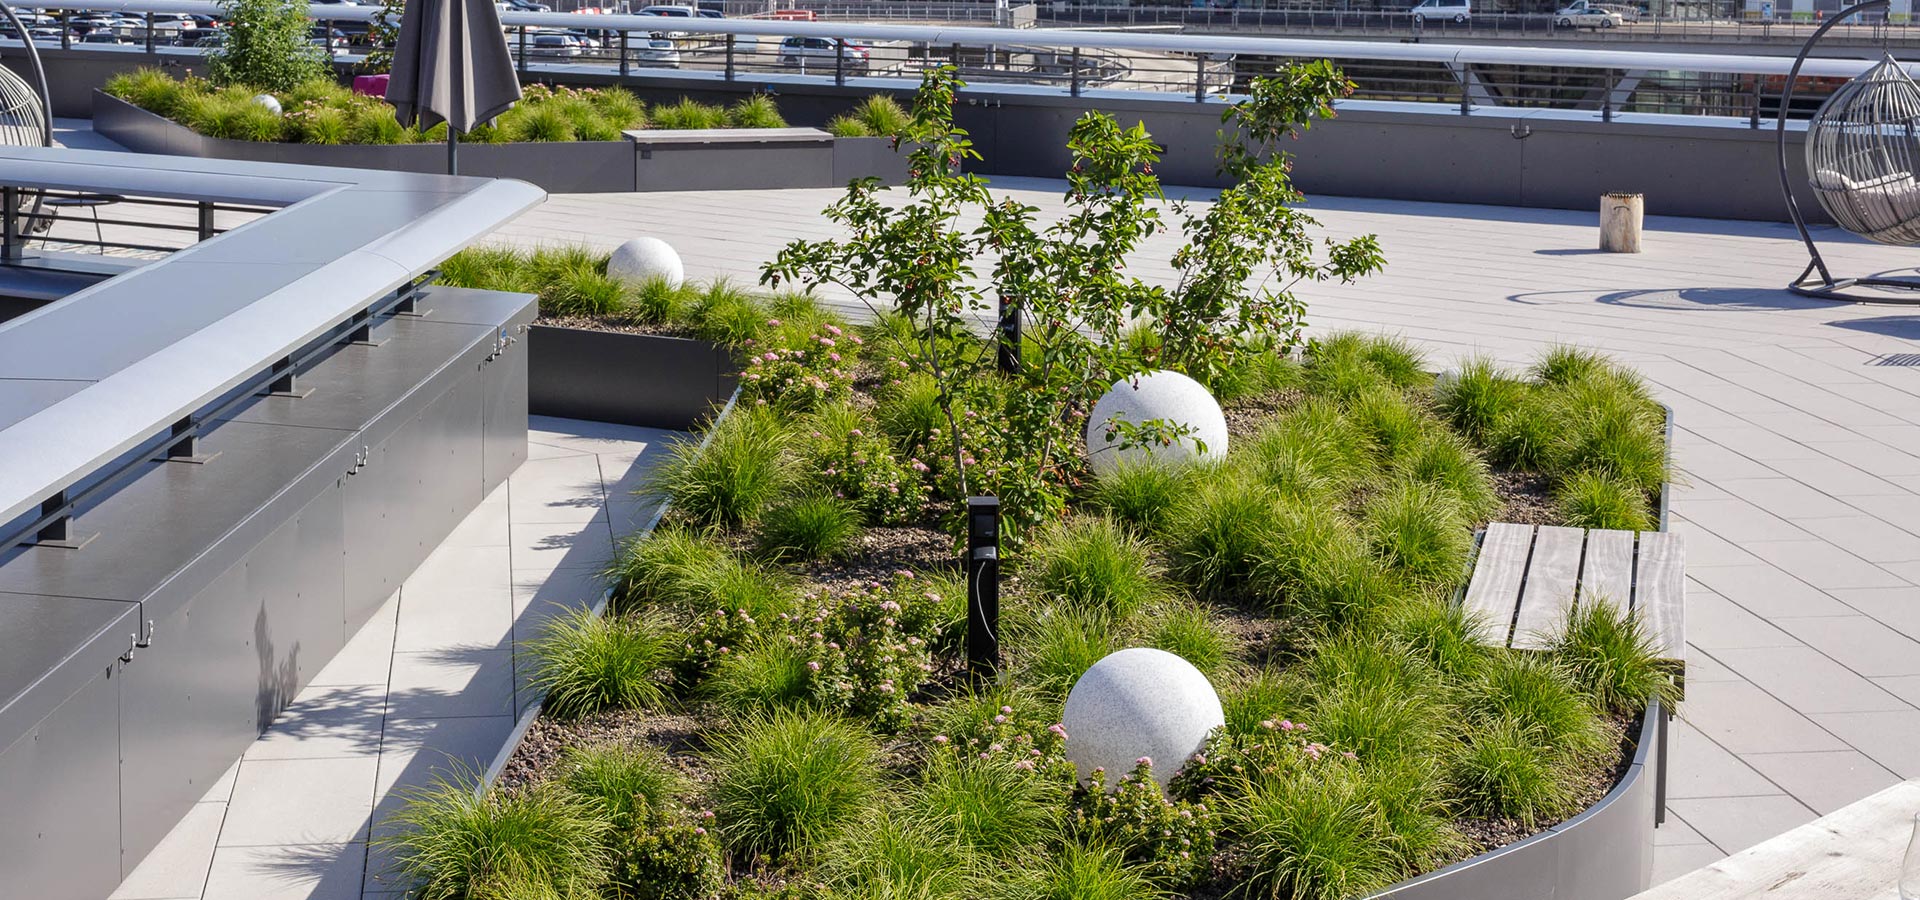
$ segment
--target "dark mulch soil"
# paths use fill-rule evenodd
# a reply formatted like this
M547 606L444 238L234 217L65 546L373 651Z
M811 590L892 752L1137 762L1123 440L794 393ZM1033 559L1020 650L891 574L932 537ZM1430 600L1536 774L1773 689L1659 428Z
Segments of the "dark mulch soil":
M1548 525L1559 524L1561 520L1553 499L1551 479L1545 475L1496 469L1493 473L1495 490L1502 502L1502 508L1495 514L1494 521L1533 525Z
M499 783L511 791L549 778L567 748L613 742L649 744L666 751L675 766L697 781L707 778L697 754L707 746L700 736L706 723L696 716L683 713L648 713L635 710L614 710L565 721L542 715L533 722L521 743L502 770Z
M535 320L535 324L540 325L631 334L658 335L680 337L693 337L692 332L683 325L664 323L647 322L622 316L550 316L542 315Z

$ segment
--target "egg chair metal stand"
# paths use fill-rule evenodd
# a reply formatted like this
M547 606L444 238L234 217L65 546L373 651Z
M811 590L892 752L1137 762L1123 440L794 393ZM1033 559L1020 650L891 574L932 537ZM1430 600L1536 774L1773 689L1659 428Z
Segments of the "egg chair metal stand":
M0 15L20 38L32 77L30 82L0 67L0 146L52 146L52 120L49 89L44 66L28 29L9 4L0 0ZM5 233L0 235L0 255L9 256L17 253L26 232L46 227L42 192L7 189L0 205L0 220Z
M1920 245L1920 91L1890 54L1878 65L1840 87L1809 120L1805 139L1808 185L1829 215L1845 230L1880 243L1902 246ZM1816 45L1829 30L1862 12L1890 8L1890 0L1867 0L1841 10L1818 27L1803 44L1787 75L1776 122L1776 146L1781 187L1790 216L1810 256L1806 268L1786 287L1799 295L1840 302L1920 304L1920 275L1836 277L1823 257L1796 198L1788 164L1787 123L1800 71Z

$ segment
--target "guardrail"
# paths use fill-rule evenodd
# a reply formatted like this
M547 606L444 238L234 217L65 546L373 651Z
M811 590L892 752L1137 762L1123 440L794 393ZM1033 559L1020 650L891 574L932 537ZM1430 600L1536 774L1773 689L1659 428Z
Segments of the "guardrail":
M1590 110L1606 121L1626 112L1744 120L1750 128L1778 115L1791 59L1773 56L1483 44L1401 43L1230 35L755 19L674 18L547 12L506 12L501 17L524 78L554 78L564 69L639 79L667 76L766 81L772 75L878 88L907 88L926 66L955 64L970 82L1020 85L1078 95L1091 89L1205 101L1242 93L1248 80L1299 58L1332 58L1359 84L1355 100L1449 104L1463 114L1492 107ZM1872 64L1864 59L1814 58L1803 67L1789 118L1809 115L1832 89ZM42 8L133 14L218 14L219 6L202 0L51 0ZM314 4L310 14L321 23L366 21L377 8ZM102 52L131 50L103 44Z

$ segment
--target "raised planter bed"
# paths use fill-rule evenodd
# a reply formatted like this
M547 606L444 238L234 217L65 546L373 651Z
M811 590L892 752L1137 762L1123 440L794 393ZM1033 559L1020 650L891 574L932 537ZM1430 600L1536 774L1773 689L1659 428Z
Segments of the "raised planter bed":
M472 143L460 147L461 175L522 179L555 194L674 190L714 190L839 186L856 177L878 176L891 185L904 182L906 161L891 151L887 138L837 138L819 129L635 130L619 141ZM446 151L443 144L333 145L249 141L208 137L97 89L92 96L94 131L135 152L435 174L446 172Z
M738 364L724 346L694 338L603 331L535 324L529 331L529 410L535 414L676 430L689 430L719 409L736 388Z

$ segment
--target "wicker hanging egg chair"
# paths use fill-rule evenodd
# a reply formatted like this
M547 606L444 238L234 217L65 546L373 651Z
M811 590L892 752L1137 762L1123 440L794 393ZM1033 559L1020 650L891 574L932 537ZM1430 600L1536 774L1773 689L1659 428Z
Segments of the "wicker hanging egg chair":
M1920 88L1897 60L1890 56L1839 87L1807 122L1804 151L1808 187L1834 223L1849 232L1882 244L1909 246L1920 244ZM1889 0L1868 0L1843 10L1811 34L1791 67L1783 93L1776 132L1782 188L1792 218L1810 254L1810 263L1788 289L1804 295L1851 302L1920 303L1920 293L1905 297L1906 291L1920 291L1920 278L1880 277L1836 278L1829 272L1795 199L1787 164L1785 126L1798 74L1815 45L1828 30L1861 11L1889 7Z

